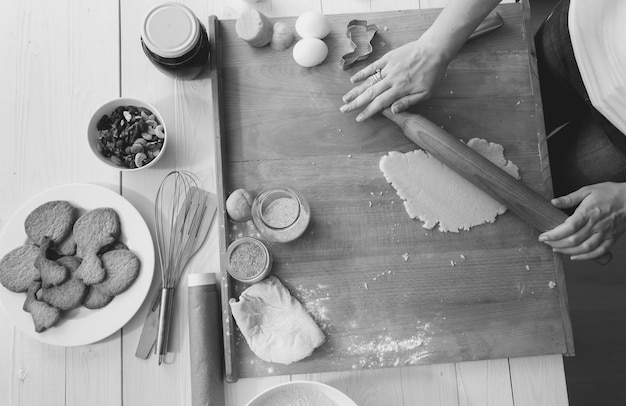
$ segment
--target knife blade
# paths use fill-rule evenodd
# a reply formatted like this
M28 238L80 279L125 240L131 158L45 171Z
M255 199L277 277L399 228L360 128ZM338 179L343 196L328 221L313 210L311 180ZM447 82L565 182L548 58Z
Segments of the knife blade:
M498 12L494 11L489 14L480 24L475 30L468 38L468 42L472 40L482 36L490 32L494 31L504 25L504 22L501 16Z
M149 308L148 309L135 354L136 357L143 359L149 358L152 349L155 345L157 337L158 324L160 307L161 283L159 283L159 286L154 295L154 297Z

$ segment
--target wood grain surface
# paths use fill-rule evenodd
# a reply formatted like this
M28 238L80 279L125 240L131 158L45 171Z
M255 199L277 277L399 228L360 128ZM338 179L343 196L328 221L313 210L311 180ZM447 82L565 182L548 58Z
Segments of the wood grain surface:
M380 30L372 42L375 50L368 62L420 35L437 15L438 10L331 15L331 34L325 39L330 53L323 65L304 69L294 63L290 53L251 47L236 37L233 21L221 21L224 126L223 197L240 186L255 192L267 187L285 185L300 189L312 208L312 222L304 236L289 244L269 244L274 258L273 271L310 312L327 335L327 342L307 359L288 366L266 363L255 357L229 317L223 325L233 342L233 375L242 377L352 369L361 369L573 352L561 262L546 246L537 242L538 232L509 212L493 223L456 234L424 229L419 221L409 219L400 200L377 167L379 159L389 151L409 151L416 148L392 122L380 115L362 123L338 112L342 96L351 87L348 78L363 62L344 73L339 64L340 57L351 50L345 35L347 22L355 17L379 25ZM415 110L464 140L477 136L504 145L506 155L520 167L524 184L546 197L552 193L545 155L539 154L544 139L540 100L535 87L524 16L521 5L505 5L498 8L506 23L499 31L467 44L455 60L434 96ZM249 224L230 223L224 228L227 242L243 235L255 235ZM246 286L230 281L225 291L235 299ZM549 288L550 281L558 282L556 289Z

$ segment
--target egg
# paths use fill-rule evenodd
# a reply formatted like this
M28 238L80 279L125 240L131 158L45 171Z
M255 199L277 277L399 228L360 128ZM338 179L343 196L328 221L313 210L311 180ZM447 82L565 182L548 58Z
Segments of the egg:
M328 47L322 40L315 38L305 38L298 41L293 48L293 58L297 64L303 67L312 67L320 64L324 61L328 54Z
M295 22L295 27L296 31L301 38L315 38L322 39L328 35L330 31L330 25L328 19L321 13L313 11L302 13Z

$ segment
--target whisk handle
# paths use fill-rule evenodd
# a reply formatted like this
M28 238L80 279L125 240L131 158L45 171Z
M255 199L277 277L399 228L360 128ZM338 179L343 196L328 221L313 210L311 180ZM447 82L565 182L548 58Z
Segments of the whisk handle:
M162 288L161 293L161 301L159 318L157 340L155 353L158 355L158 363L160 366L167 352L171 313L174 293L174 288Z

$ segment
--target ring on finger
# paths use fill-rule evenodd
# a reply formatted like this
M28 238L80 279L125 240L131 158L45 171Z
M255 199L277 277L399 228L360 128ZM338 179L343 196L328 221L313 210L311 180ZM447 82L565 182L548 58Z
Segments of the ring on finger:
M374 75L372 75L374 82L375 84L383 79L381 69L376 69Z

